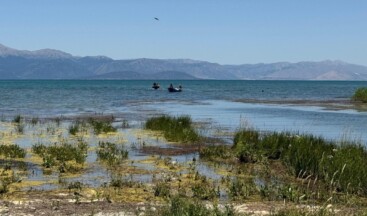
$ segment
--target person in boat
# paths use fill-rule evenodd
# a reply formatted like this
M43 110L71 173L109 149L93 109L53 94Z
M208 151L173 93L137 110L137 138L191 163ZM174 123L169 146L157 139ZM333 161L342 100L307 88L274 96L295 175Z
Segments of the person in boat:
M180 83L179 87L180 91L182 89L182 85Z
M154 82L152 88L157 89L160 87L159 83Z
M172 82L169 87L171 89L173 89L174 88Z

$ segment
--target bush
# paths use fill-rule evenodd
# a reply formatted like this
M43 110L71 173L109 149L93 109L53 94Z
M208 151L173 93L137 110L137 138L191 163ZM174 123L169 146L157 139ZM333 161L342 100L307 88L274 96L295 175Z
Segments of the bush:
M367 103L367 88L358 88L355 92L352 98L354 99L352 100L359 101L360 101L364 103Z

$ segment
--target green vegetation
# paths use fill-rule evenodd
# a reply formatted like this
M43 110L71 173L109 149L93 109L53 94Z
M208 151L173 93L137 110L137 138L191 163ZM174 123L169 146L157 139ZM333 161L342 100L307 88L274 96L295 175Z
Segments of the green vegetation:
M342 143L338 145L321 138L310 135L298 135L287 133L260 134L259 132L252 130L244 130L239 132L235 135L233 149L235 153L241 162L255 162L260 161L264 157L268 159L281 160L286 166L292 170L295 177L305 177L309 176L323 180L326 185L332 190L350 193L367 195L367 152L365 148L360 145L352 143Z
M355 92L352 98L354 99L352 100L359 101L365 103L367 103L367 88L358 88Z
M26 155L26 151L18 146L19 145L0 145L0 155L2 155L8 158L24 158Z
M110 166L114 165L118 165L128 158L128 151L124 149L124 145L118 145L114 143L108 142L99 142L98 146L97 155L99 160L105 162Z
M97 135L102 133L115 132L118 130L112 126L113 119L96 119L90 118L89 120L89 124L91 125L93 129L95 134Z
M60 173L67 172L74 172L78 171L78 167L73 164L74 163L83 165L87 156L88 145L84 141L80 140L76 144L66 143L56 143L52 145L47 146L43 144L36 144L32 146L32 151L43 159L43 163L42 165L46 168L51 168L58 165Z
M162 116L158 117L154 117L147 120L145 124L145 128L147 129L161 131L164 133L164 137L169 141L178 142L190 143L194 142L199 141L200 137L193 127L191 119L189 116L172 117L168 116Z
M170 200L170 205L164 209L160 215L183 216L181 215L194 216L232 216L236 215L234 211L230 206L226 206L222 209L221 209L216 205L215 205L211 208L209 208L203 203L195 199L191 199L183 198L176 196Z

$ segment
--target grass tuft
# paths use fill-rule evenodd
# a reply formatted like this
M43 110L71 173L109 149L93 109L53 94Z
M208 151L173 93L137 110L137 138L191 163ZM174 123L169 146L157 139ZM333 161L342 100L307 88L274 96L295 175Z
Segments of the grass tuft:
M167 116L161 116L159 117L154 117L147 120L145 124L146 129L154 130L163 131L165 137L168 141L179 142L190 143L194 142L199 141L200 137L193 127L191 118L188 116L173 117Z

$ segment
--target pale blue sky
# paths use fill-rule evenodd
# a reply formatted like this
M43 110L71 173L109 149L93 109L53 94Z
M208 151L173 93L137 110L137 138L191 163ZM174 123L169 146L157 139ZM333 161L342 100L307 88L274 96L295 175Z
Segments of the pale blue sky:
M0 43L13 48L25 50L35 50L45 48L55 48L78 56L93 55L105 55L115 59L150 58L168 59L177 58L187 58L227 64L233 64L288 61L293 62L303 61L340 60L352 63L367 65L367 1L362 0L198 0L43 0L0 0ZM158 17L161 21L155 21L153 17Z

